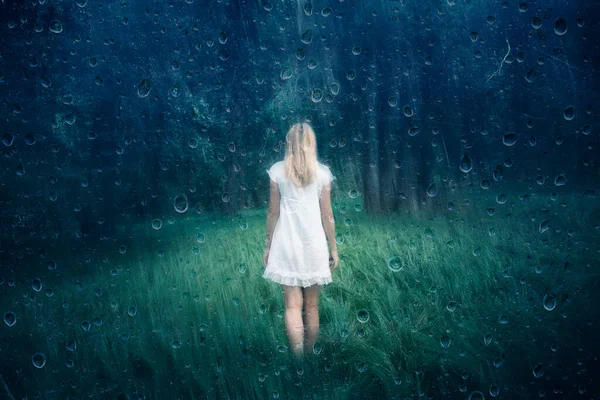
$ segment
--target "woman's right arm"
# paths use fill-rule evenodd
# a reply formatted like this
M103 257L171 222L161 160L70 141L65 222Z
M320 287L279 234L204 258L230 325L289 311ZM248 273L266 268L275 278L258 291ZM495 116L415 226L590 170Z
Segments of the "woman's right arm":
M322 188L319 203L320 201L321 219L322 223L329 245L334 261L333 270L337 267L338 260L337 257L337 250L335 238L335 224L331 204L331 185L329 184Z

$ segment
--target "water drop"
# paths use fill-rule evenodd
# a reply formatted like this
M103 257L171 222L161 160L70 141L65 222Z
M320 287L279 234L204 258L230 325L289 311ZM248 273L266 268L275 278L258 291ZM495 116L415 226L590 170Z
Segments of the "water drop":
M138 87L138 97L143 98L147 97L149 95L151 88L151 83L149 79L143 79L140 83Z
M484 343L486 346L490 344L492 340L492 336L490 334L486 334L483 339Z
M42 75L44 76L40 77L40 82L43 87L46 88L50 87L52 83L47 75Z
M293 73L293 70L290 66L283 68L280 74L280 78L283 80L286 80L291 78Z
M315 342L313 345L313 352L315 355L319 355L322 352L323 348L323 347L319 341L315 341Z
M364 308L359 310L356 313L356 317L359 322L364 323L368 322L370 317L369 312L365 309Z
M175 197L173 204L175 209L178 213L183 213L187 211L188 207L188 200L186 195L184 194L180 194Z
M474 391L469 395L468 400L485 400L485 397L483 393L479 391Z
M493 383L490 385L489 392L492 397L497 397L499 394L500 389L499 386L494 383Z
M447 335L443 335L440 340L440 343L443 348L448 348L450 345L451 344L451 340L449 336Z
M513 133L509 133L503 136L503 144L507 146L512 146L516 143L517 137L517 135Z
M154 220L153 218L151 225L153 229L158 230L162 227L162 221L160 219L156 218Z
M470 157L466 152L461 159L460 162L460 169L463 173L467 173L471 171L473 166L473 165L472 161Z
M10 133L4 133L2 137L2 141L5 146L10 147L14 142L14 135L13 135Z
M304 13L308 16L311 16L312 14L312 5L311 1L306 1L303 8Z
M69 342L65 346L67 350L72 352L76 350L76 342L77 341L73 340Z
M589 135L591 132L591 126L589 125L584 125L582 128L582 133L585 135Z
M62 32L63 31L63 27L61 22L57 20L52 20L49 26L49 30L54 33L58 34Z
M312 41L312 31L310 28L303 33L301 37L301 41L305 44L310 44Z
M535 136L532 135L529 139L528 142L531 147L533 147L537 144L537 140Z
M317 103L321 101L323 97L323 92L319 89L314 89L312 92L311 96L311 100L315 103Z
M181 93L181 88L180 84L174 84L171 89L170 92L171 95L175 98L179 97Z
M567 23L565 19L561 17L560 17L555 20L554 25L554 33L560 36L564 35L567 31Z
M569 120L567 121L573 120L573 119L575 115L574 107L572 106L568 106L564 111L563 115L565 120Z
M331 94L336 95L339 93L340 87L338 83L334 82L329 85L329 87Z
M412 136L416 136L420 131L420 127L416 126L411 126L408 131L408 135L412 137Z
M437 186L434 181L428 187L426 191L427 195L431 197L435 197L437 195L438 191Z
M395 257L391 257L388 261L388 268L394 272L398 272L404 268L404 266L400 257L398 256L393 256Z
M38 292L41 291L42 287L42 283L40 279L38 278L34 278L32 281L32 288L33 290Z
M493 179L497 182L501 180L503 177L503 173L502 169L500 165L497 165L492 175Z
M16 323L17 317L15 313L11 311L9 311L4 314L4 321L9 327L14 325Z
M220 49L218 55L219 53L219 59L222 61L227 61L229 58L229 53L224 49Z
M533 369L533 371L532 371L535 378L539 378L544 375L543 364L539 363L538 363Z
M543 299L543 306L545 310L550 311L554 310L554 309L556 306L556 299L554 295L545 295Z
M556 176L554 182L555 185L557 186L561 186L565 185L567 181L565 175L563 174L559 174L561 175Z
M42 368L44 367L46 362L46 358L44 354L42 353L35 353L32 357L32 361L33 365L37 368Z

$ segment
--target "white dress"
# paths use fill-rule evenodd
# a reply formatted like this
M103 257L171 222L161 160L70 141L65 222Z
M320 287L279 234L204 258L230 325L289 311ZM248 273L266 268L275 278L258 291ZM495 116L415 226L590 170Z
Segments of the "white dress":
M303 187L297 187L285 177L284 161L278 161L267 172L272 180L278 184L280 197L280 208L279 217L273 235L266 268L262 277L284 285L306 287L317 284L324 285L332 282L331 272L329 268L329 254L325 232L321 220L319 197L322 188L335 179L328 167L320 163L317 175L313 182Z

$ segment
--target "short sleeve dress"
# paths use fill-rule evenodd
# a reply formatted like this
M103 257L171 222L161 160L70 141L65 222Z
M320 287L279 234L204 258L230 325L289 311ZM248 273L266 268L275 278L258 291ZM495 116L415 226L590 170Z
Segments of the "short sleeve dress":
M325 165L318 163L317 176L313 182L303 187L298 187L286 178L284 168L284 161L279 161L266 171L272 180L278 184L280 196L280 209L279 218L274 230L266 268L262 277L284 285L293 286L308 287L316 284L323 285L333 282L329 267L329 254L325 232L322 225L319 200L322 188L336 179Z

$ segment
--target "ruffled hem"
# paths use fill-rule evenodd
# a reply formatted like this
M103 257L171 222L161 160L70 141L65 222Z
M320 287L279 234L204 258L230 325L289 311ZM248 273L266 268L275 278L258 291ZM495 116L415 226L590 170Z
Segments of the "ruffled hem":
M263 278L272 280L277 283L282 284L289 286L295 286L308 287L317 284L321 285L325 285L331 283L332 279L331 275L323 277L317 277L301 278L294 276L284 276L272 271L266 270L263 274Z

